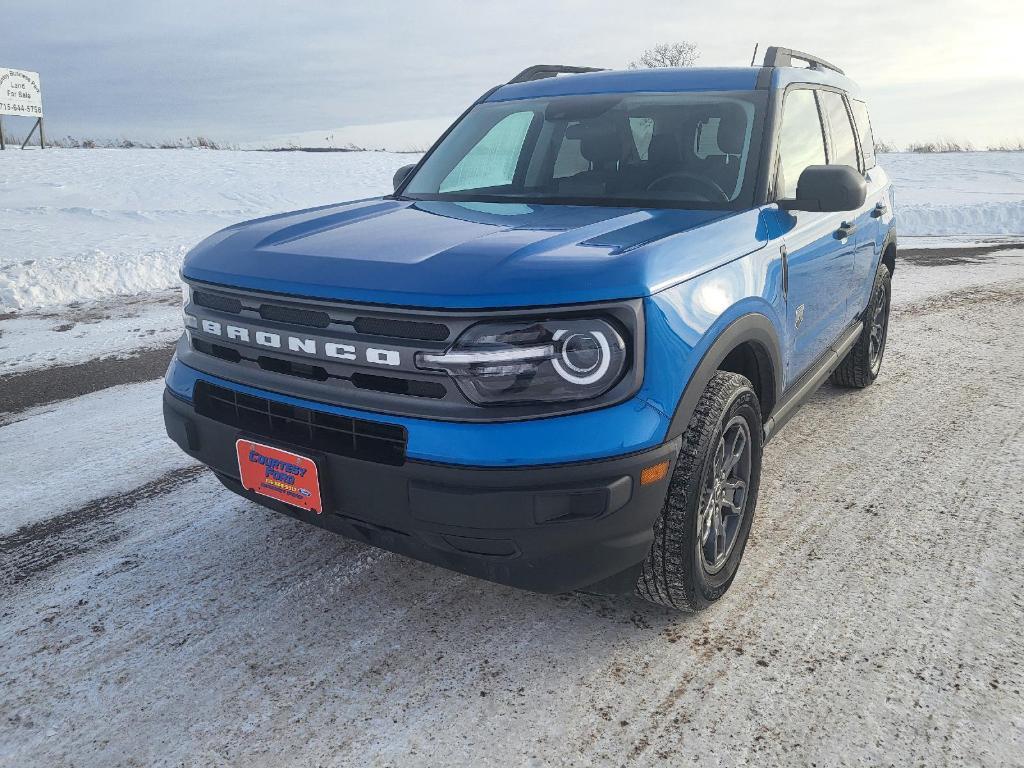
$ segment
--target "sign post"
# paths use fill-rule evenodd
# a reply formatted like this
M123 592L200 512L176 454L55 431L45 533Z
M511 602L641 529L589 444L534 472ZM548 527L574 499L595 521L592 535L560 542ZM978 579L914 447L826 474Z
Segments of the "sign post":
M0 149L6 149L3 135L2 116L6 115L35 118L35 123L22 145L23 150L33 135L38 128L41 149L45 148L43 128L43 111L39 73L12 69L0 68Z

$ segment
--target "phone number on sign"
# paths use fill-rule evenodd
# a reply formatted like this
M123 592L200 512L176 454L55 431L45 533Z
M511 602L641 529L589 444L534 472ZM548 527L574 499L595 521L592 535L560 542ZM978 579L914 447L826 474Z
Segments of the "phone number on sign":
M42 115L42 111L41 107L33 105L27 105L12 103L0 102L0 113L20 113L32 115Z

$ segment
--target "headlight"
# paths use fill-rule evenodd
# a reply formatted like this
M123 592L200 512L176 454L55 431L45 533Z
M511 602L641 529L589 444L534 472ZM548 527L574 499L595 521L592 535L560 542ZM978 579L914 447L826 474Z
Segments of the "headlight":
M465 396L477 404L560 402L593 398L607 392L621 379L627 368L628 358L626 344L614 325L606 320L573 318L514 322L486 322L470 327L447 352L440 354L420 352L416 358L417 367L445 371L451 375Z
M186 328L194 329L198 327L198 322L196 318L188 313L186 309L191 300L191 290L188 283L182 282L181 286L182 294L182 309L184 321Z

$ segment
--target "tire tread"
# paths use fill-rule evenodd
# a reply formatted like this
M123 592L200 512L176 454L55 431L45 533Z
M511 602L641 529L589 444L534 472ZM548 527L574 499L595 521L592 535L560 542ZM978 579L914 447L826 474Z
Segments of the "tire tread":
M695 408L689 424L684 434L662 513L655 522L654 541L636 584L636 592L642 599L681 611L694 612L705 606L706 602L699 594L690 573L694 546L695 526L692 519L699 497L705 457L725 411L736 398L738 392L752 399L756 412L760 413L751 383L739 374L718 370L709 382ZM747 499L750 506L747 513L752 515L756 500L756 487Z

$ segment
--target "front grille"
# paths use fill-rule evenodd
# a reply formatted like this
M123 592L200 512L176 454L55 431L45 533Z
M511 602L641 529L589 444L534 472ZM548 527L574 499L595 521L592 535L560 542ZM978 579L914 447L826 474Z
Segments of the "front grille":
M410 321L397 319L360 316L354 319L354 328L358 333L396 338L435 341L442 341L448 338L451 330L444 324L419 321Z
M233 363L253 363L263 370L279 374L297 377L318 382L326 382L331 379L347 381L359 389L406 396L435 399L443 399L447 393L445 386L435 381L354 372L348 376L332 374L323 366L267 355L245 357L238 350L213 343L197 338L192 338L192 346L196 351Z
M193 338L192 341L193 348L202 353L220 358L227 361L236 363L242 360L241 354L236 350L232 348L207 342L197 338Z
M284 300L262 301L255 297L240 298L202 289L193 289L191 301L196 305L235 315L254 313L264 320L314 328L325 329L333 325L351 327L356 333L369 336L437 342L447 340L452 332L448 324L423 320L409 320L393 317L360 314L356 316L349 310L340 307L331 310L305 306L288 306Z
M312 310L286 307L270 304L262 304L259 309L259 313L262 319L318 328L327 328L331 323L331 318L327 312Z
M225 312L235 314L242 312L242 304L239 299L199 290L193 290L191 298L192 302L200 306Z
M407 433L404 427L336 415L249 395L202 381L195 384L194 401L196 412L200 415L262 437L315 451L392 465L402 465L405 460Z

